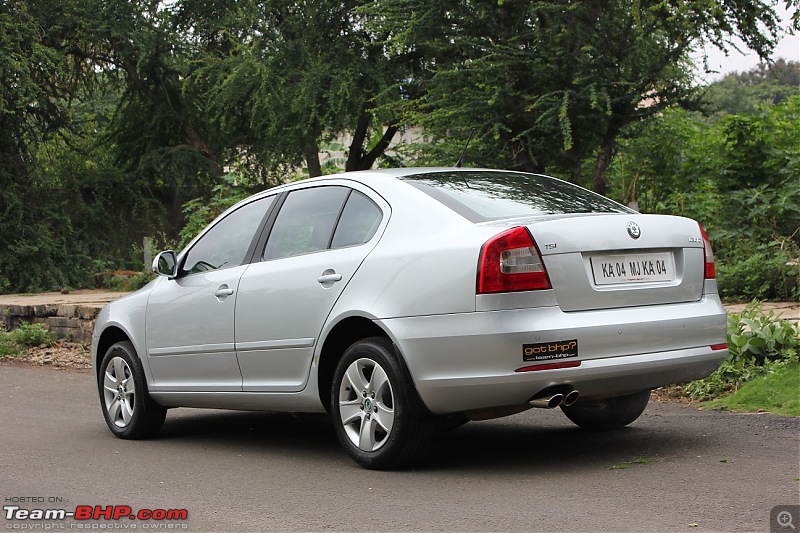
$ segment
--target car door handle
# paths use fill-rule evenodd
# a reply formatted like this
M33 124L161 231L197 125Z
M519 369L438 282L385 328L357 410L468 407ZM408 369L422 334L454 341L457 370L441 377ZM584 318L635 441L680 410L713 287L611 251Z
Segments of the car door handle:
M322 284L327 283L331 283L339 281L342 279L342 274L331 271L327 271L318 278L318 282Z
M216 298L223 298L229 296L230 296L234 293L234 289L230 288L226 285L221 285L215 293Z

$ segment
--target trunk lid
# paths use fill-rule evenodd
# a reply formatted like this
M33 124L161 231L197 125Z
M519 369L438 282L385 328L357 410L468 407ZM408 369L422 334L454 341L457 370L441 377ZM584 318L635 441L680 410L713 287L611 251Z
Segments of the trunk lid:
M558 305L565 312L687 302L696 301L702 297L704 282L705 260L702 235L698 223L688 218L663 215L618 214L568 216L527 222L526 226L534 238L548 273Z

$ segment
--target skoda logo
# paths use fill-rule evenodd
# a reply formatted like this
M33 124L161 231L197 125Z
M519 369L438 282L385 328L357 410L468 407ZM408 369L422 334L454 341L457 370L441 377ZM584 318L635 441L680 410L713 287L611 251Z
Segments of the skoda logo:
M641 235L641 231L639 225L632 221L627 224L627 231L630 237L634 239L638 239Z

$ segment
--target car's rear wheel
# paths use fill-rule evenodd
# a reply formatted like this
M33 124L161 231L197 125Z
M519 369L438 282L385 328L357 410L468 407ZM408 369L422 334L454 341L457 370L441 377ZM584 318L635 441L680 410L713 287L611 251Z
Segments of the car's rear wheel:
M117 437L127 439L145 438L156 434L162 426L166 415L166 409L152 400L148 395L144 372L140 361L132 344L126 341L116 343L109 348L101 362L98 383L103 414L108 426Z
M646 390L634 394L591 400L581 400L569 406L561 406L562 410L571 421L583 428L593 430L609 430L621 428L635 421L644 411L648 403L651 391Z
M330 409L338 439L343 447L358 464L366 468L377 469L395 468L407 465L414 460L429 441L434 427L433 418L421 403L408 374L398 357L391 342L384 337L372 337L356 342L346 350L335 371L330 394Z

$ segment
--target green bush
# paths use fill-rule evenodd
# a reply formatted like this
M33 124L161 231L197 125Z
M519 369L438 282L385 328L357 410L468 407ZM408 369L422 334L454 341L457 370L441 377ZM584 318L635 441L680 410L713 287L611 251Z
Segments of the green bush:
M51 345L55 342L56 336L40 324L31 324L23 323L20 327L10 332L0 330L0 357L14 357L24 354L27 348L43 345Z
M21 350L19 346L11 340L7 333L0 331L0 358L5 357L15 356L20 354Z
M725 246L726 254L716 260L718 284L721 297L728 301L769 300L800 300L800 262L797 258L797 253L791 253L777 243L759 244L751 240L741 239L734 245Z
M729 356L716 371L706 378L689 383L683 387L683 392L693 399L708 400L722 396L731 391L737 389L757 376L774 373L800 360L800 326L781 318L773 309L765 314L760 303L755 300L739 314L732 314L728 316L727 335L729 350Z
M56 338L54 334L45 328L40 324L31 324L23 323L21 326L7 334L13 342L23 347L34 347L42 345L50 345L54 343Z

